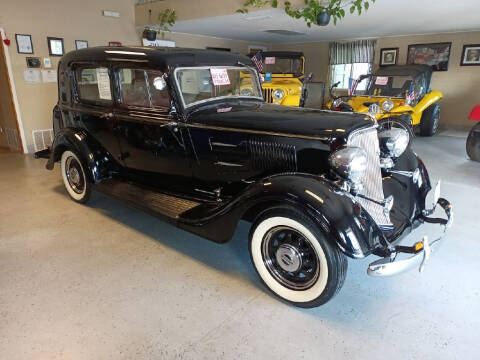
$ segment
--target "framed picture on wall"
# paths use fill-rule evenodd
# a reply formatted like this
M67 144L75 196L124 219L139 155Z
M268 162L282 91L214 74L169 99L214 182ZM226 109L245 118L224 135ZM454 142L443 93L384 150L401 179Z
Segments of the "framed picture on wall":
M88 41L84 40L75 40L76 49L78 50L81 49L88 48Z
M29 68L39 68L41 67L41 63L40 58L36 57L26 57L26 61L28 69Z
M407 64L421 64L430 65L434 71L447 71L450 56L451 42L446 42L442 43L420 44L409 45L408 48L407 60Z
M480 44L470 44L468 45L464 45L462 55L461 62L460 66L480 66Z
M267 48L265 46L255 45L251 45L249 46L248 47L248 52L250 55L254 55L259 52L263 52L267 51Z
M398 56L399 48L382 48L380 52L380 66L383 66L396 65Z
M48 47L50 56L63 56L64 54L64 45L63 38L49 37L47 37Z
M31 35L25 34L15 34L16 41L17 45L17 52L20 54L32 54L34 53Z

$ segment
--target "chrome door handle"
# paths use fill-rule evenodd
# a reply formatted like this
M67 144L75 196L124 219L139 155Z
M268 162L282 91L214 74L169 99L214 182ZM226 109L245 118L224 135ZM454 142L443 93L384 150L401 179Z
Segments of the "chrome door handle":
M114 114L110 112L109 113L105 113L101 115L101 118L110 119L114 117Z

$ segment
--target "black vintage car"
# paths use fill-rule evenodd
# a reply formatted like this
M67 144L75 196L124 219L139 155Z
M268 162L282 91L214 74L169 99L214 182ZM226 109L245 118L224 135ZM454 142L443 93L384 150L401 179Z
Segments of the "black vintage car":
M241 218L252 222L249 247L253 264L266 286L280 297L298 306L313 307L327 302L342 286L347 272L347 257L358 259L371 255L381 257L368 266L369 275L391 275L428 259L431 245L439 243L425 238L409 246L397 245L406 233L423 222L435 222L449 227L451 220L451 205L435 191L433 207L425 207L425 199L431 188L428 173L423 163L409 147L408 131L397 128L379 131L374 120L366 114L346 113L276 106L264 103L258 74L247 57L223 52L181 49L158 49L138 47L99 47L70 52L62 58L58 68L59 98L53 112L55 138L51 149L38 153L36 157L48 157L47 169L52 169L55 162L61 162L61 173L68 193L75 202L87 203L92 190L102 191L156 215L183 229L219 243L228 242ZM437 203L446 211L446 218L430 218Z

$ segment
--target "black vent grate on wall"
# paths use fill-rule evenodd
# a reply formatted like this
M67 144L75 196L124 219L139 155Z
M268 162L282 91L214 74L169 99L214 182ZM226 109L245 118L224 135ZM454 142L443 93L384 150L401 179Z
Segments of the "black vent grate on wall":
M249 140L248 145L252 167L257 170L273 170L278 169L284 171L297 171L297 163L296 150L294 145Z

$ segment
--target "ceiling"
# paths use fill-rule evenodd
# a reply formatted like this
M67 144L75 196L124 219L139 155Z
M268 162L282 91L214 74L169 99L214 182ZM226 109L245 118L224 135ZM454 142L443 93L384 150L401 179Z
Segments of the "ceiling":
M392 36L480 30L480 0L377 0L368 11L360 16L349 14L336 25L331 24L325 27L313 25L309 29L303 20L298 20L291 18L284 13L283 9L271 9L252 12L248 14L237 14L217 16L177 21L172 31L184 33L205 35L223 38L252 41L264 43L282 43L305 42L362 38L374 38ZM302 34L293 36L282 35L266 32L266 30L288 30Z

